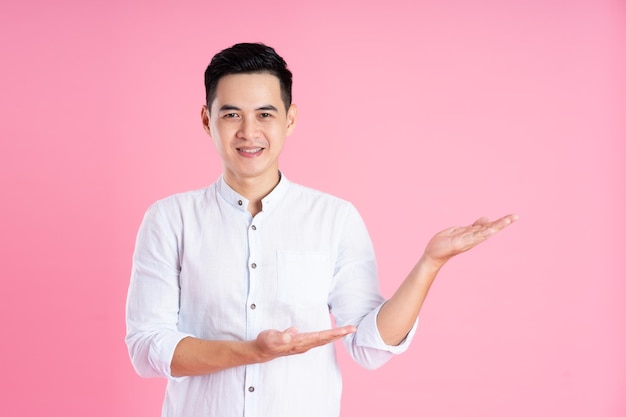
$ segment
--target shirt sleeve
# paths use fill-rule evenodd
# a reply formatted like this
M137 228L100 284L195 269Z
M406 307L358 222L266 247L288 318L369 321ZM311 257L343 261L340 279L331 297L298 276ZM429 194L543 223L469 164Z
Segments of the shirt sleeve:
M166 218L160 209L159 203L155 203L146 213L137 236L126 306L126 321L127 327L126 342L132 364L139 375L146 377L164 377L173 379L170 366L174 351L180 339L193 335L177 331L180 289L179 284L180 262L180 229L175 218Z
M377 314L385 301L380 293L375 256L373 246L365 225L361 217L353 205L349 206L339 239L334 276L334 285L329 304L337 326L354 325L358 327L356 333L346 336L343 341L352 358L362 366L368 369L374 369L380 367L396 354L404 352L411 343L417 327L417 320L403 341L398 345L394 346L386 344L381 337L376 322Z

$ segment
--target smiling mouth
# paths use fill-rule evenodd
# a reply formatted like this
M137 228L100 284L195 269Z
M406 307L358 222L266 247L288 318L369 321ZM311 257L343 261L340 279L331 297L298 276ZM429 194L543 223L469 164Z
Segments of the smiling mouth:
M260 152L265 149L260 147L258 148L245 148L247 149L241 148L237 148L238 151L243 153L250 154L255 154Z

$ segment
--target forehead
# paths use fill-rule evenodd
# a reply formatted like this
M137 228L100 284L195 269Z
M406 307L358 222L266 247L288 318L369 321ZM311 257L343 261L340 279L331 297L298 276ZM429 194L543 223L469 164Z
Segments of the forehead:
M216 95L212 106L234 105L240 107L266 105L273 105L277 107L281 102L281 91L279 79L274 75L267 73L247 73L243 74L229 74L219 79L216 88Z

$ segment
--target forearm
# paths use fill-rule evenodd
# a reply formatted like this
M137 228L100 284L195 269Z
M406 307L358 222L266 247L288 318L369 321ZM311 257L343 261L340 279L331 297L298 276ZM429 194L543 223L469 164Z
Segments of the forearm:
M217 372L226 369L234 367L256 363L263 362L264 360L255 347L255 341L211 341L190 337L181 340L176 347L171 364L171 373L173 377L202 375Z
M313 348L325 345L356 331L355 327L351 325L306 333L299 333L296 328L291 327L284 331L272 330L261 331L254 341L211 341L190 337L182 339L176 346L170 368L172 376L190 376L207 374L234 367L251 364L267 362L281 356L301 354Z
M517 215L512 214L491 222L486 218L482 217L469 226L451 227L436 234L429 242L422 257L393 296L381 309L377 318L377 324L380 335L388 345L397 345L403 340L410 330L418 316L429 289L442 266L453 257L469 250L509 225L518 219Z
M417 318L430 288L442 265L423 256L411 271L397 290L393 295L381 308L377 317L377 326L380 334L383 340L386 344L395 346L401 343L407 335L413 326Z

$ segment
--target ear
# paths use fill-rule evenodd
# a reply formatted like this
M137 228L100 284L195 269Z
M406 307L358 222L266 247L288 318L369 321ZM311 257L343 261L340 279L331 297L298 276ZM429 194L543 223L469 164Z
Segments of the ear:
M297 107L295 104L291 104L287 112L287 136L291 135L295 129L296 125L298 112Z
M210 136L211 136L210 125L210 119L208 106L204 105L202 106L201 115L202 125L206 133Z

